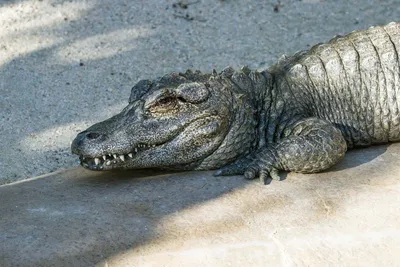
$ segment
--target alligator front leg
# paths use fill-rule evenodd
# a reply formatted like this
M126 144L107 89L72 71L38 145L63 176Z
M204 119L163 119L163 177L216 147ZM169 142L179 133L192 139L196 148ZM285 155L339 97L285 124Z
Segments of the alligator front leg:
M315 173L326 169L332 166L344 157L347 148L345 139L340 131L329 122L316 118L307 118L297 122L291 127L285 130L284 138L275 144L271 144L259 150L251 157L244 158L234 163L219 170L215 175L221 175L244 174L246 179L253 179L259 177L264 184L268 177L279 180L278 170L298 172L301 173Z

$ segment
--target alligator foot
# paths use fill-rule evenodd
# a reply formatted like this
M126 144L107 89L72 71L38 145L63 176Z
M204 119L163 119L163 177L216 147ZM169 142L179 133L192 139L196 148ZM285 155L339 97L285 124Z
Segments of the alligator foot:
M249 180L254 179L258 177L263 184L269 184L270 182L269 178L280 181L279 173L278 169L274 168L269 164L265 164L265 161L256 160L248 158L242 158L231 164L223 167L214 173L214 176L221 176L240 175L244 175L244 178Z
M274 180L280 181L279 170L270 165L265 165L261 163L255 162L245 171L244 175L245 179L254 179L258 177L260 181L264 184L268 184L272 181L268 179L270 178Z

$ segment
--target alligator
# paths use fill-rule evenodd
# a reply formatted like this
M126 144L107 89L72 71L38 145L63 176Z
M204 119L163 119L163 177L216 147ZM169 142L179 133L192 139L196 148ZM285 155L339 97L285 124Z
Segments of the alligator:
M220 72L214 70L208 74L189 70L185 73L172 73L153 80L141 80L132 89L128 105L118 114L102 122L95 124L77 135L71 146L73 153L79 155L81 165L91 170L108 170L118 168L133 169L154 168L172 170L217 170L215 175L243 175L247 179L259 178L264 184L274 179L280 180L279 171L314 173L328 169L342 159L348 149L398 141L400 140L400 23L393 22L384 26L377 26L361 31L356 31L344 36L337 36L328 42L315 45L309 50L297 52L292 56L282 56L277 63L262 71L252 70L245 66L239 70L228 67Z

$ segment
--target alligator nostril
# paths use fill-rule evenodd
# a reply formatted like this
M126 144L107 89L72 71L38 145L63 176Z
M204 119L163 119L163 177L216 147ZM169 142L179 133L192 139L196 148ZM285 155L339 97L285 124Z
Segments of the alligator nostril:
M86 136L88 139L95 139L99 137L100 135L100 134L93 132L89 132L91 133L87 133Z

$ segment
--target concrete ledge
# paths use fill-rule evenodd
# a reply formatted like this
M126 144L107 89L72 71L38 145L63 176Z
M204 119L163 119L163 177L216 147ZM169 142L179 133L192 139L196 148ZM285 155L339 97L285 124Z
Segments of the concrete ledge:
M289 174L284 182L274 182L268 186L261 186L257 181L246 181L240 177L213 178L210 172L200 172L163 174L147 171L113 172L99 173L77 168L7 185L0 186L0 266L112 266L332 266L389 266L400 265L398 254L400 250L400 165L400 143L350 152L343 162L328 172L312 175Z

